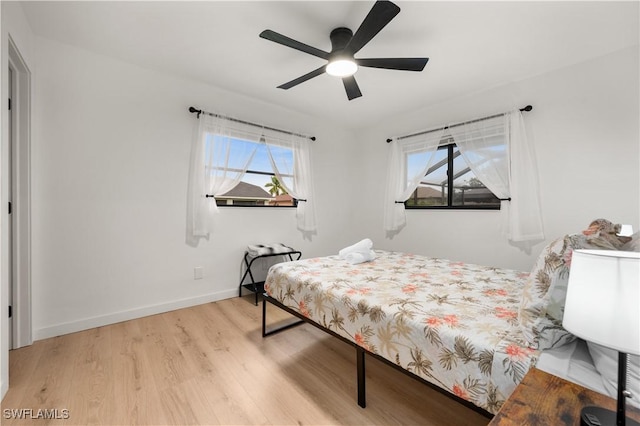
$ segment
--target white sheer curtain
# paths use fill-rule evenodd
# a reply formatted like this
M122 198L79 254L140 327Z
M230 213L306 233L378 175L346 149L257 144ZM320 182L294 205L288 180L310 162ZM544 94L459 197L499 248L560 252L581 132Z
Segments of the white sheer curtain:
M296 212L297 228L304 233L311 234L317 232L315 209L315 198L313 194L311 157L311 141L307 138L299 136L273 132L264 132L264 138L271 163L276 176L281 184L289 194L298 200Z
M189 176L189 182L187 206L187 242L192 245L196 245L201 237L208 238L213 229L213 214L217 212L218 208L214 197L226 193L238 184L244 175L252 159L257 147L257 143L247 143L233 138L240 139L244 141L259 140L260 136L249 126L222 118L203 114L198 120L192 143Z
M538 193L537 174L533 149L527 140L522 113L517 110L497 117L450 127L449 131L466 163L482 183L501 200L502 231L509 240L516 242L544 239Z
M509 239L513 241L531 241L544 239L544 234L538 186L538 172L533 144L528 141L523 117L521 111L517 110L505 114L507 128L509 132L510 172L511 179L510 186L511 191Z
M504 233L508 229L510 186L509 147L507 141L508 130L504 116L500 116L465 124L450 126L449 131L455 142L460 153L467 165L480 181L495 195L501 200L502 229Z
M406 217L404 203L418 186L420 181L426 174L433 162L437 148L443 135L444 129L412 137L406 137L399 140L393 140L390 144L391 153L388 165L387 184L384 202L384 228L388 236L392 236L400 231L406 224Z

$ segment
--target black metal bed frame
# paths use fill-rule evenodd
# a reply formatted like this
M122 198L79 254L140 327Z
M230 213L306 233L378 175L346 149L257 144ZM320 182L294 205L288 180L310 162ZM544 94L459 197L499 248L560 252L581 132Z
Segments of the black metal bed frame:
M323 331L354 347L356 351L357 391L357 399L359 407L366 408L365 362L365 354L366 354L386 364L416 380L470 408L482 415L491 419L494 415L483 409L443 389L405 369L379 355L369 351L358 345L354 342L324 327L266 294L266 292L263 296L262 319L262 338L266 337L305 323L310 324ZM282 326L268 331L266 327L266 318L267 302L279 308L300 319L299 321Z

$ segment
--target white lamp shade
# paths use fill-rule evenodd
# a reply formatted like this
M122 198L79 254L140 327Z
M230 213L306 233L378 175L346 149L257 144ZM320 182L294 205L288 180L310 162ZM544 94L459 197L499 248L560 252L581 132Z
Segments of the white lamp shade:
M563 327L578 337L624 353L640 355L640 253L610 250L574 250L572 257L563 320Z

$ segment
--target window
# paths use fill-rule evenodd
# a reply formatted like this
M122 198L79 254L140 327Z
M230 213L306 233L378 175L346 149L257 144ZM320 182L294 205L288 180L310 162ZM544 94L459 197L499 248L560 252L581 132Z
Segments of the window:
M201 111L190 106L189 111L198 113L197 129L193 133L188 183L186 236L188 245L197 246L200 238L208 238L214 229L215 212L219 210L218 200L225 206L251 206L284 207L295 205L295 220L298 231L311 235L317 232L315 216L315 198L313 194L313 179L311 169L311 141L315 138ZM288 191L290 196L287 200L280 186ZM241 192L248 187L252 192ZM280 181L273 180L276 175Z
M384 209L384 229L389 238L401 231L407 224L405 211L407 207L429 209L500 209L499 205L508 203L512 207L499 210L503 223L502 232L511 241L518 242L544 239L537 182L537 172L533 147L527 140L522 111L515 110L506 113L460 123L396 138L390 146ZM489 196L479 182L490 188L495 198ZM435 192L425 193L428 189Z
M231 150L255 150L245 174L235 187L223 194L215 197L217 206L292 207L297 206L297 200L290 195L276 176L269 158L266 144L239 139L231 138ZM271 146L272 152L277 151L277 155L288 157L292 161L293 153L290 149ZM230 164L224 169L220 169L217 173L239 172L243 169L242 164ZM290 180L292 175L281 175L283 179ZM205 156L208 154L211 144L207 143ZM221 138L217 134L212 138Z
M443 138L440 146L433 155L432 164L416 189L405 203L405 207L410 209L425 208L478 209L500 209L500 200L484 185L467 164L455 143L452 143L452 137ZM424 154L417 154L414 159L410 153L407 159L408 163L421 161L419 157ZM505 149L503 144L500 148L497 144L493 149Z

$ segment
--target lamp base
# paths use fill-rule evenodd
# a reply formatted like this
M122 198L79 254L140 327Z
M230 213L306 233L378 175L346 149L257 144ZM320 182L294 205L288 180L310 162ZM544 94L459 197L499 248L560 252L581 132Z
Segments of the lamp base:
M587 406L582 409L581 414L581 419L580 426L615 426L617 421L616 416L616 412L599 407L593 406ZM640 426L640 424L634 420L627 417L626 418L625 426Z

